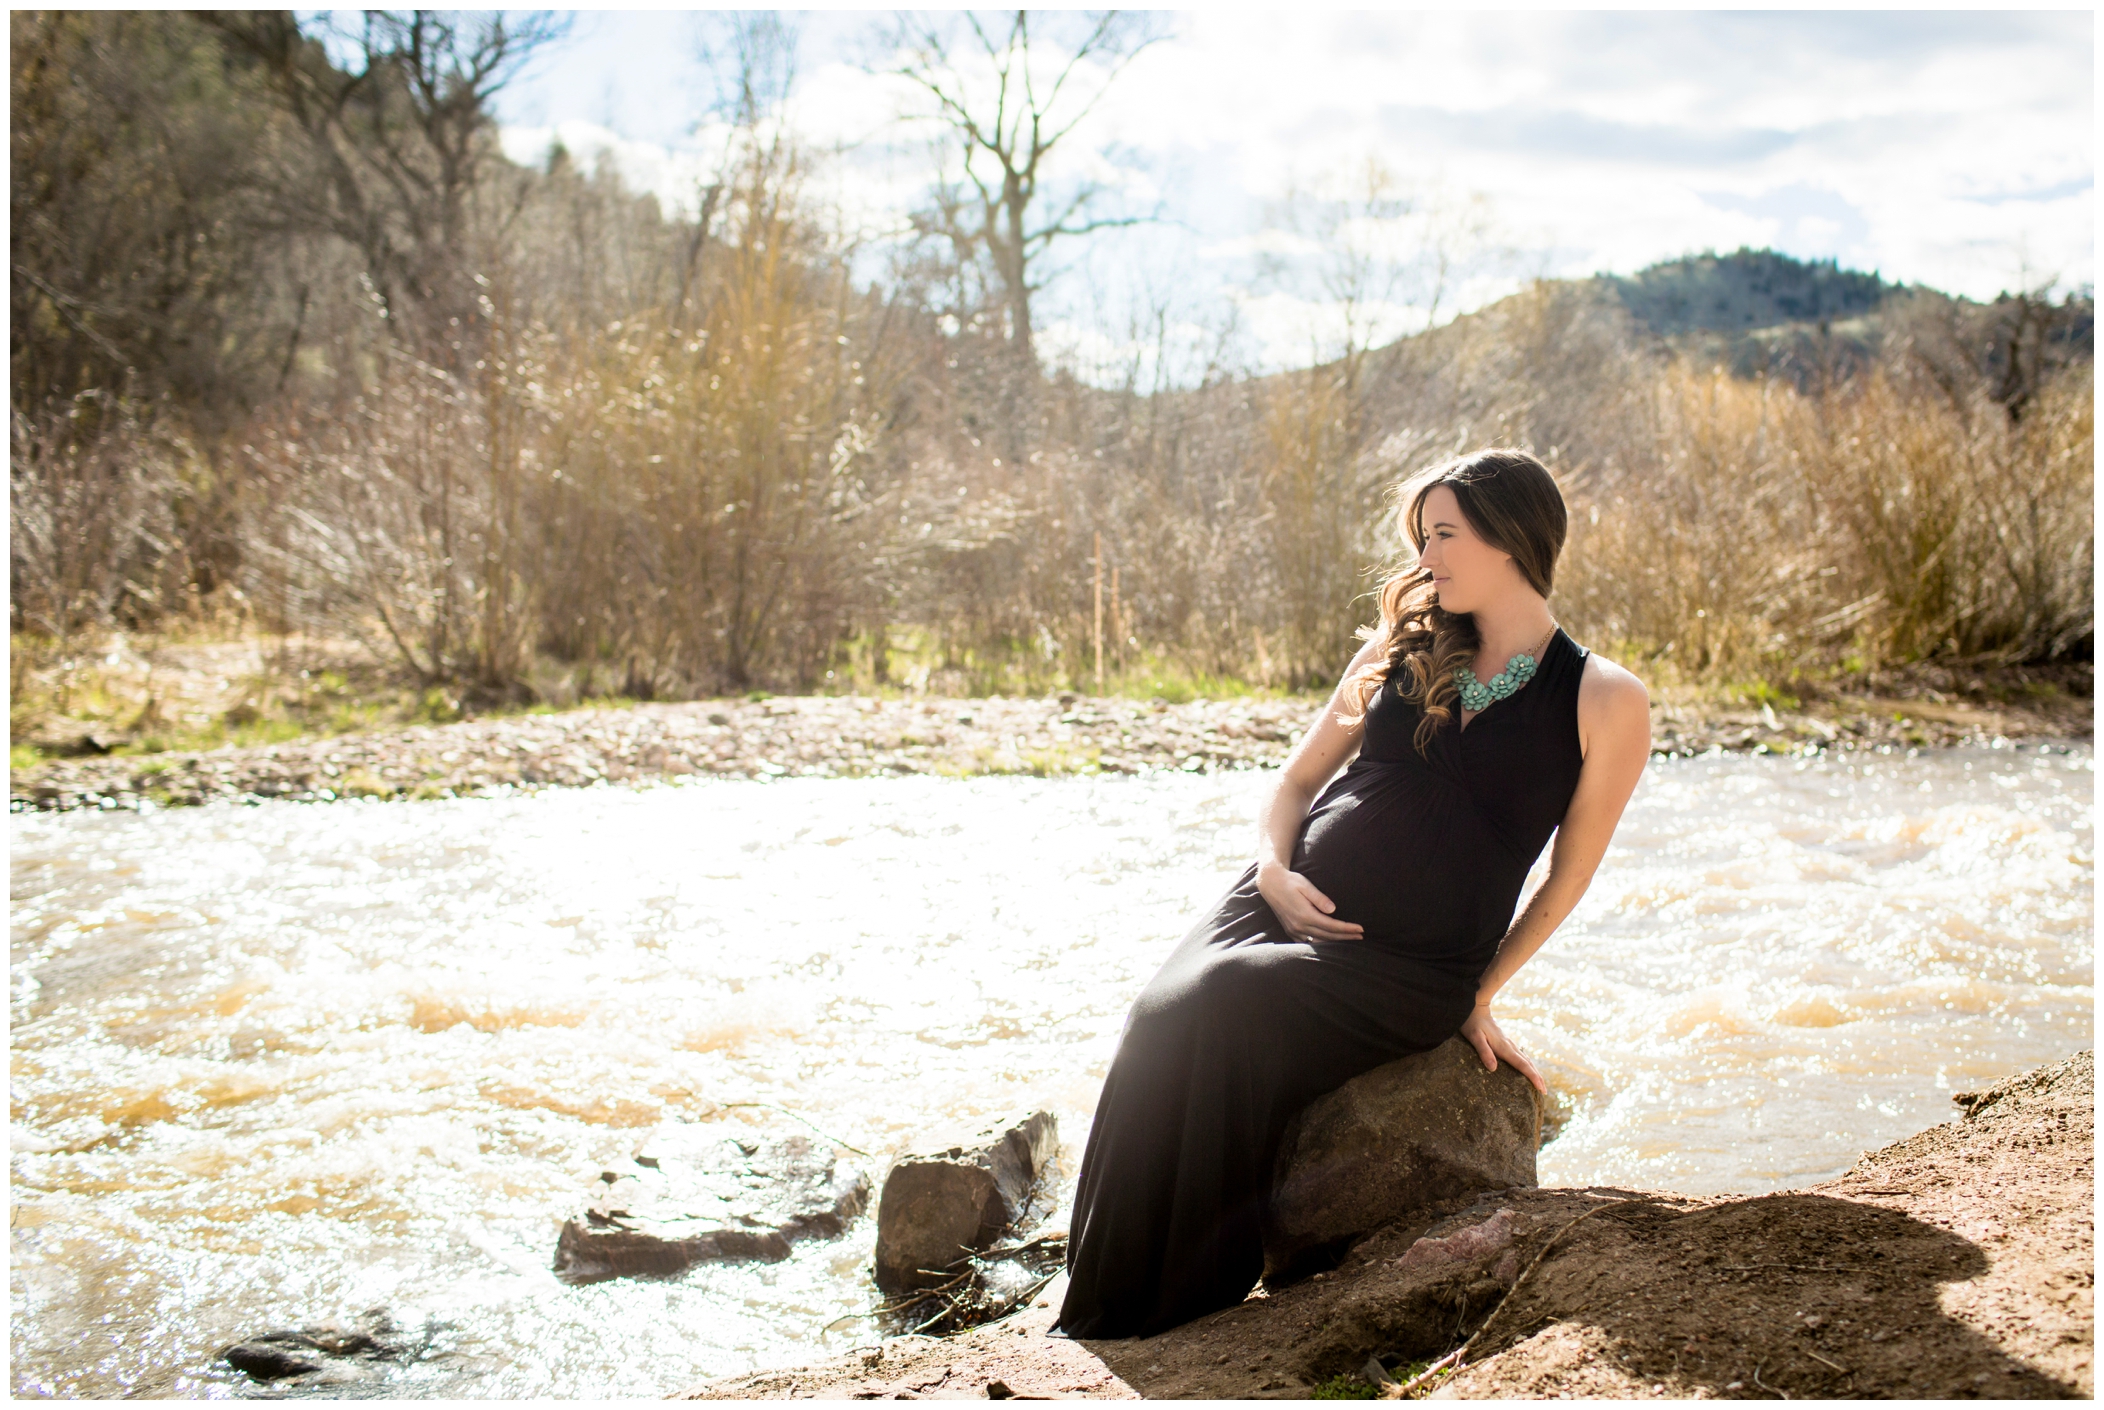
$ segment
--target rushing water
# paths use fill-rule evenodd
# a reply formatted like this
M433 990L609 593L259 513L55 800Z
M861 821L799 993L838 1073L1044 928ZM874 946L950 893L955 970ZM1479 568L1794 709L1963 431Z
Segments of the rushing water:
M779 1120L770 1102L879 1157L929 1130L1035 1104L1055 1110L1074 1155L1131 995L1247 856L1262 773L1134 779L719 782L419 804L214 806L177 812L13 818L13 1384L18 1395L231 1395L242 1380L213 1360L237 1336L377 1307L436 1328L438 1355L390 1383L396 1395L636 1395L856 1345L870 1324L834 1320L869 1307L870 1219L775 1266L703 1268L680 1280L564 1287L549 1272L556 1230L593 1174L661 1120ZM1542 1158L1545 1183L1627 1182L1693 1191L1762 1190L1834 1174L1859 1153L1947 1117L1949 1091L2065 1054L2092 1041L2091 753L2031 747L1903 757L1720 758L1654 763L1582 908L1509 991L1508 1025L1542 1060L1575 1115Z

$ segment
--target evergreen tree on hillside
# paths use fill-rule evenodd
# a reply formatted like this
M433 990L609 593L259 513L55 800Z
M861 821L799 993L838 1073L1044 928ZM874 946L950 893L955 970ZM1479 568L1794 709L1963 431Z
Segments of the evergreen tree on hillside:
M1872 313L1897 286L1884 282L1878 274L1841 269L1836 260L1802 261L1774 251L1743 248L1725 256L1710 252L1659 263L1628 277L1605 276L1605 281L1636 320L1658 334L1670 336L1699 330L1737 332L1795 322L1829 322Z

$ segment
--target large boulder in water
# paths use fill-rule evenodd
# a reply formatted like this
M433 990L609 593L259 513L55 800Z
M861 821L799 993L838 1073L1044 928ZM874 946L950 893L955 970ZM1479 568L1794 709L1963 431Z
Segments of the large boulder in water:
M672 1127L657 1132L621 1167L602 1172L591 1188L586 1213L563 1224L555 1257L554 1270L567 1283L591 1283L618 1277L670 1277L704 1261L777 1261L788 1257L792 1243L805 1238L838 1236L867 1205L870 1185L866 1173L844 1165L801 1134L766 1139L718 1128Z
M1509 1063L1487 1072L1471 1044L1458 1036L1429 1052L1406 1057L1363 1074L1313 1102L1288 1126L1277 1158L1272 1195L1263 1230L1267 1279L1276 1281L1327 1266L1354 1240L1374 1230L1444 1203L1502 1189L1537 1185L1536 1160L1545 1112L1544 1099Z
M1021 1216L1057 1151L1057 1122L1050 1113L1039 1111L1018 1119L1002 1119L956 1140L936 1142L922 1152L902 1157L887 1176L879 1203L875 1277L878 1287L889 1294L944 1282L941 1270L973 1251L986 1249Z

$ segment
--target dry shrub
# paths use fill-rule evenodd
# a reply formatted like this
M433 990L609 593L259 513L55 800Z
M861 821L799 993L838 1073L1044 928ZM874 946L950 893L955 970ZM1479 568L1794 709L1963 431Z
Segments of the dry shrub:
M869 342L883 308L855 295L842 262L796 211L794 169L757 150L730 197L706 295L684 325L657 311L558 331L527 315L525 301L503 283L485 280L479 355L437 362L398 351L384 359L377 384L345 412L266 438L271 479L285 488L268 565L288 617L324 620L373 642L425 682L468 681L490 695L521 692L538 654L609 675L601 684L638 696L808 681L855 622L859 591L876 560L867 523L886 495L872 462L879 418L870 406L885 377Z
M156 425L125 399L102 393L85 393L54 413L39 415L16 411L11 420L10 531L12 611L16 626L53 638L160 613L178 543L176 505L182 483L181 464L192 453L184 439Z
M1320 685L1337 675L1343 615L1339 612L1367 587L1366 564L1380 555L1373 531L1381 500L1382 481L1366 460L1355 453L1351 388L1334 369L1320 368L1301 375L1279 378L1267 394L1259 443L1254 447L1261 540L1269 551L1265 584L1276 595L1272 608L1276 648L1266 674L1292 686Z
M1962 401L1924 393L1883 368L1815 395L1782 383L1701 376L1678 364L1661 372L1644 432L1653 450L1577 495L1573 541L1557 602L1576 629L1665 673L1703 680L1779 679L1849 663L1875 666L1935 657L2029 660L2063 657L2091 636L2093 401L2086 368L2069 369L2031 400L2021 420L1982 395Z
M1748 383L1675 365L1658 373L1639 429L1650 441L1649 456L1597 477L1588 491L1575 494L1573 533L1558 586L1557 605L1575 631L1605 646L1693 677L1759 670L1788 644L1787 625L1807 620L1819 593L1817 506L1807 498L1786 425L1803 410L1787 390L1767 383Z
M1881 372L1830 398L1824 415L1805 419L1801 450L1809 491L1832 514L1834 562L1850 601L1836 611L1862 614L1854 645L1869 659L1886 663L1938 656L2034 659L2064 656L2093 630L2093 404L2087 367L2065 371L2016 420L1984 396L1968 404L1909 395Z
M543 535L539 565L550 603L541 629L541 646L567 661L618 660L637 694L810 682L843 637L866 622L892 528L884 519L894 488L877 457L887 374L882 305L853 289L846 267L795 208L796 172L771 153L756 153L731 201L701 318L686 327L649 314L571 333L549 367L532 505Z
M420 684L461 681L497 688L515 678L530 645L523 617L529 594L520 547L518 415L500 389L395 348L384 355L375 385L336 415L289 418L261 429L250 446L253 465L278 491L273 510L259 520L252 553L264 598L281 620L353 636L400 663Z

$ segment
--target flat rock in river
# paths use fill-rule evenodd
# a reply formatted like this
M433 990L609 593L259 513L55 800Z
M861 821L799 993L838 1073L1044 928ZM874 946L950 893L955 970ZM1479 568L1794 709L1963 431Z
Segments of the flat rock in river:
M591 1283L618 1277L673 1276L703 1261L781 1261L798 1239L838 1236L867 1205L870 1184L864 1171L846 1166L802 1134L758 1139L747 1131L673 1126L654 1134L629 1161L603 1172L590 1188L587 1212L564 1223L555 1256L555 1272L567 1283Z
M416 1333L404 1332L382 1309L372 1309L349 1323L327 1323L300 1328L268 1331L224 1348L220 1358L255 1381L281 1388L342 1387L353 1383L378 1379L385 1364L414 1362L431 1345L431 1329Z
M1289 1127L1281 1146L1264 1234L1267 1282L1285 1279L1334 1263L1336 1254L1360 1236L1435 1206L1484 1192L1537 1185L1536 1159L1545 1106L1527 1079L1507 1064L1488 1072L1470 1044L1457 1036L1433 1051L1404 1058L1363 1074L1312 1103Z

